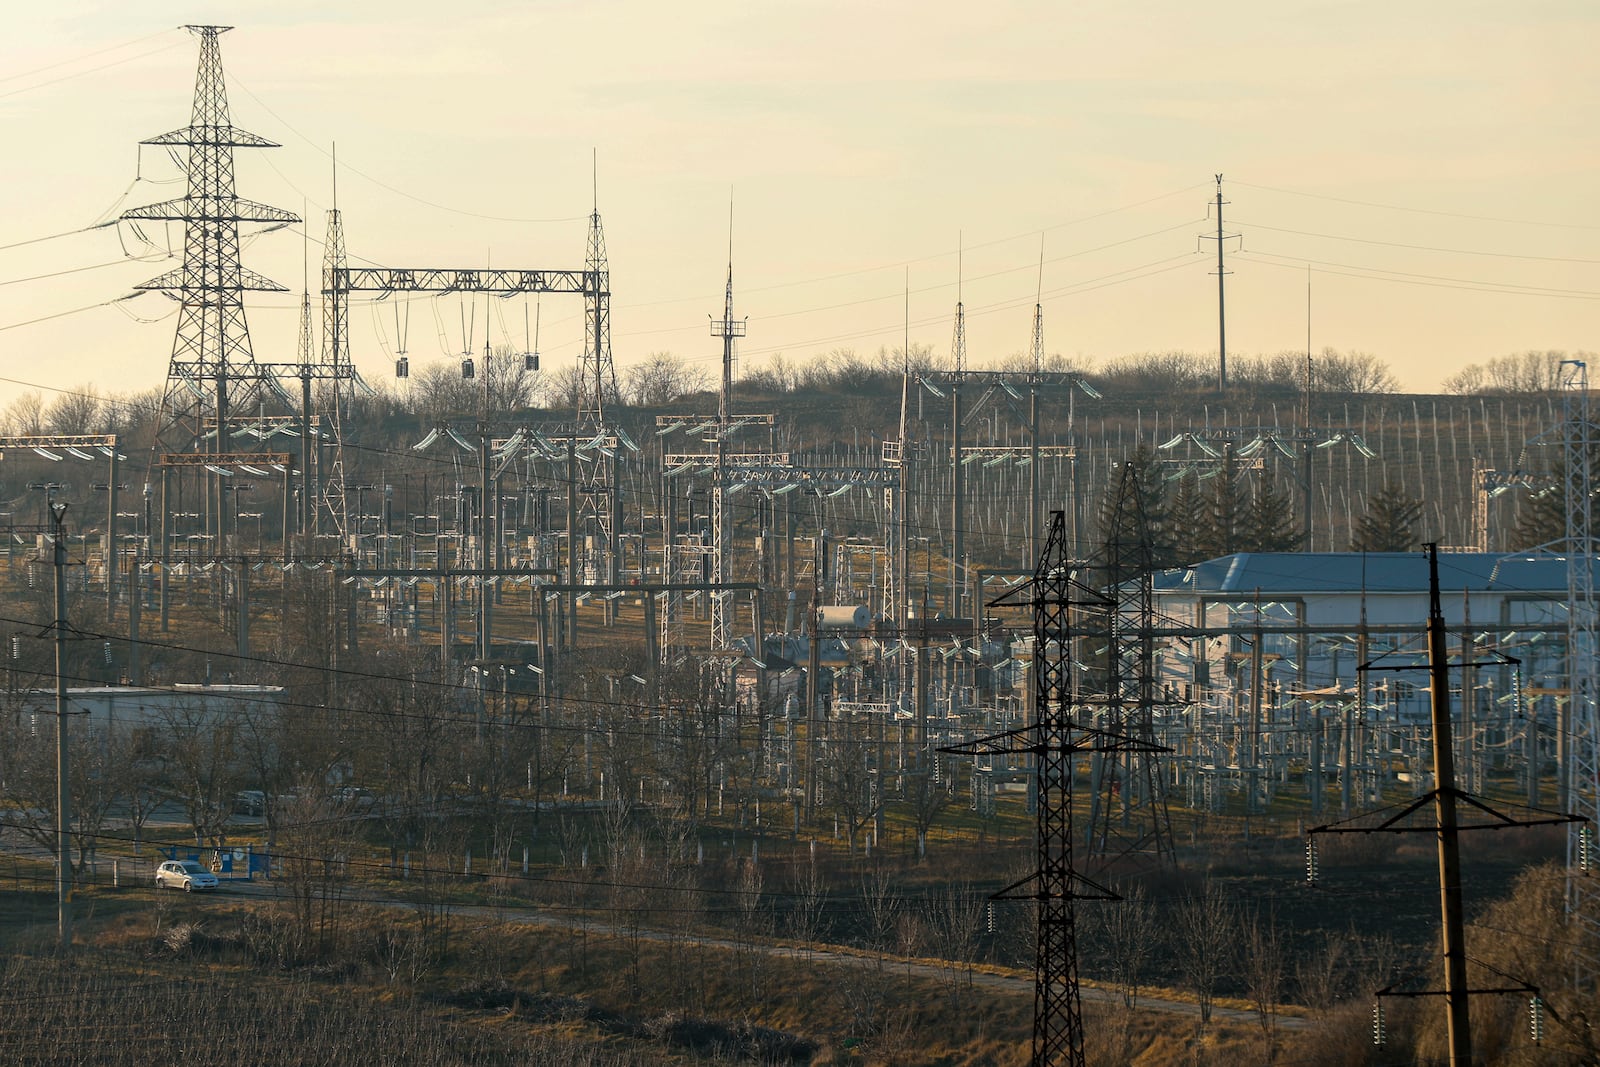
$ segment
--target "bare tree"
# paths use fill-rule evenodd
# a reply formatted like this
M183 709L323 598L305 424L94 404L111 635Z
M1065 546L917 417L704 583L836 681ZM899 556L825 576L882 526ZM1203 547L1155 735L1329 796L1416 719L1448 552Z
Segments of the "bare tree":
M38 435L44 433L46 425L44 400L41 393L37 390L22 393L6 407L3 421L6 434L13 435Z
M278 883L288 891L293 919L292 959L326 952L333 940L341 909L342 889L357 812L338 797L324 779L307 774L298 780L293 798L284 806L275 857Z
M203 846L208 839L219 843L229 816L239 771L236 747L238 723L235 711L225 705L199 701L171 706L161 711L166 755L165 784L168 794L180 803L193 829L196 846Z
M1487 392L1488 375L1481 364L1470 364L1458 372L1443 379L1441 386L1443 392L1464 396L1475 395Z
M934 776L925 766L913 771L906 776L904 790L904 802L910 814L917 841L917 854L919 859L925 857L927 836L933 824L952 801L953 795L945 783L934 780ZM931 752L926 755L930 761L945 758Z
M860 831L871 823L882 806L882 792L877 774L868 765L869 746L865 744L866 734L849 723L841 721L833 724L837 731L825 739L817 771L823 803L844 826L851 851L855 851Z
M1345 992L1349 974L1346 939L1332 937L1322 938L1314 951L1299 954L1293 967L1300 1000L1319 1018L1326 1017ZM1350 940L1354 940L1356 932L1352 931Z
M58 847L56 828L58 806L55 716L41 713L2 716L6 727L0 731L0 743L6 754L0 781L0 799L5 802L0 824L14 828L41 847L53 851ZM72 772L69 777L72 844L76 850L73 868L82 870L93 855L110 810L121 798L119 771L123 750L119 735L78 727L69 732L69 758Z
M542 399L549 408L559 410L569 410L577 408L584 390L584 382L581 368L575 364L546 374L543 382Z
M426 419L440 419L455 415L475 414L480 406L481 386L474 381L461 378L459 364L451 361L441 361L429 364L411 376L411 393L414 410Z
M125 394L113 393L106 399L104 407L105 432L118 434L123 440L124 447L141 445L153 440L158 427L161 411L163 388L159 386Z
M1242 939L1244 976L1247 989L1261 1028L1265 1063L1274 1062L1277 1052L1277 1014L1286 963L1283 939L1278 927L1275 913L1269 909L1264 911L1258 908L1242 919L1243 935Z
M763 876L759 865L754 859L745 859L740 862L734 889L734 917L739 951L748 990L758 1002L765 997L766 967L766 954L757 942L770 934L770 918L762 906Z
M99 433L103 428L104 403L92 384L82 384L72 390L62 392L47 407L44 413L44 422L51 433L64 435Z
M711 378L703 367L692 365L672 353L656 352L626 369L621 382L622 396L627 403L638 406L659 407L689 394L702 391L708 388Z
M1143 886L1138 883L1130 883L1119 890L1122 900L1094 908L1090 913L1105 945L1111 979L1121 994L1125 1007L1132 1009L1136 1004L1145 968L1154 950L1159 932L1157 922Z
M1059 352L1046 352L1043 364L1039 369L1049 374L1087 374L1090 367L1087 362L1071 355L1063 355ZM1030 352L1014 352L995 364L995 370L1013 374L1027 374L1034 369L1034 354ZM917 354L918 345L912 347L912 355Z
M906 346L880 347L875 362L878 373L890 378L898 377L907 369L914 374L931 371L936 368L936 360L935 351L932 345L912 342L907 350Z
M940 953L946 964L945 973L953 999L958 1005L972 988L979 936L986 902L969 883L957 882L946 886L928 901L928 921L940 946Z
M792 884L791 891L792 905L786 917L789 935L801 944L809 961L815 943L822 934L828 897L826 885L814 855L791 874Z
M1199 891L1191 893L1177 904L1173 917L1177 938L1176 953L1190 987L1195 994L1203 1025L1210 1022L1213 999L1219 979L1230 970L1238 924L1234 906L1219 883L1207 878Z
M1325 348L1315 363L1315 386L1318 391L1362 395L1392 393L1398 390L1399 382L1386 363L1372 354L1355 351L1340 353L1331 348Z
M745 373L741 380L747 390L760 392L785 393L793 392L797 385L798 369L795 363L780 352L772 355L765 366Z

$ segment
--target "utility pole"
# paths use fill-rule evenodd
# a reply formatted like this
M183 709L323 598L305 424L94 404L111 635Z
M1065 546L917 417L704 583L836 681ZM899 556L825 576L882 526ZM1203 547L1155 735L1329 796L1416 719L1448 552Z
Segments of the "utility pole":
M71 894L72 882L70 827L71 823L69 781L69 727L66 682L66 632L67 628L65 571L67 560L64 525L68 503L54 501L49 504L53 527L52 557L54 572L55 617L54 624L55 686L55 707L57 726L57 868L58 928L61 952L70 953L72 942Z
M1225 267L1224 256L1226 235L1223 228L1223 208L1226 203L1222 193L1222 174L1218 173L1215 177L1217 189L1214 204L1216 220L1216 235L1202 235L1202 239L1214 239L1217 244L1217 267L1215 273L1218 279L1218 316L1219 338L1218 391L1225 392L1227 387L1226 337L1225 320L1225 277L1228 273Z
M1444 996L1446 1006L1450 1067L1473 1067L1468 998L1474 994L1537 993L1530 985L1471 989L1468 983L1459 846L1462 831L1561 824L1582 825L1582 816L1533 807L1522 818L1504 814L1456 785L1450 701L1446 626L1441 606L1436 542L1425 545L1428 564L1429 604L1427 621L1428 669L1432 702L1431 718L1434 779L1433 789L1401 807L1368 814L1387 814L1377 823L1363 817L1310 829L1310 833L1432 833L1437 842L1444 988L1414 992L1386 987L1377 996ZM1470 625L1463 626L1462 666L1471 668L1483 665L1471 659ZM1409 817L1429 806L1434 810L1432 825L1410 825ZM1385 669L1402 670L1420 669L1421 665L1405 664ZM1458 800L1468 813L1466 824L1461 823ZM1359 668L1364 673L1376 665L1363 659Z
M1301 551L1308 553L1312 552L1313 516L1315 493L1312 480L1315 436L1312 424L1312 393L1314 385L1314 369L1311 343L1311 267L1307 266L1307 325L1305 379L1301 424L1302 466L1301 477L1303 501Z
M1429 569L1429 611L1427 625L1432 713L1433 755L1435 775L1434 790L1442 922L1442 944L1450 1062L1455 1067L1470 1067L1472 1059L1457 818L1453 744L1445 625L1441 606L1436 542L1427 546Z

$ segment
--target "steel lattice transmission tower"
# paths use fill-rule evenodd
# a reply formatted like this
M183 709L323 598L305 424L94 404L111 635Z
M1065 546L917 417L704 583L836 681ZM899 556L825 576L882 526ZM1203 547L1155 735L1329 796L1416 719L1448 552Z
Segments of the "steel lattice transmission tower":
M293 213L236 196L233 149L278 147L277 143L231 125L218 36L232 27L195 25L185 27L200 40L200 54L190 123L186 127L145 140L142 144L188 147L186 194L181 198L130 209L120 216L126 220L182 221L185 225L183 266L140 285L140 289L165 291L175 296L181 306L163 401L160 441L174 450L198 448L208 432L207 423L214 419L217 430L210 451L226 451L230 410L249 406L271 387L269 374L255 364L242 299L246 291L286 291L284 287L241 265L239 230L241 223L287 224L301 221Z
M584 292L586 333L579 383L578 418L580 424L605 425L605 403L617 399L618 389L612 354L609 309L609 272L605 240L596 195L588 229Z
M1146 742L1148 747L1109 754L1093 759L1093 784L1086 841L1088 856L1108 866L1137 867L1175 868L1176 859L1163 775L1154 735L1155 708L1174 704L1159 691L1154 633L1155 614L1153 593L1154 539L1138 468L1132 464L1123 464L1107 524L1103 554L1097 569L1109 606L1103 611L1087 611L1083 629L1092 647L1091 663L1104 697L1086 703L1104 702L1100 722L1104 730Z
M327 403L333 448L332 462L321 486L322 505L327 508L341 543L348 534L348 526L344 471L341 410L347 406L348 398L341 383L353 380L353 366L348 349L348 302L324 297L322 368L330 384ZM335 205L327 211L327 235L324 248L323 270L324 290L331 288L337 273L347 268L345 244L341 213ZM308 456L319 448L315 438L302 444ZM302 379L308 383L314 372L308 363L302 366ZM301 401L309 406L310 396L308 388ZM484 371L487 380L490 370L487 360Z
M1030 726L940 750L954 754L1029 753L1034 757L1037 781L1036 872L994 895L996 899L1033 900L1037 907L1034 1028L1031 1063L1037 1067L1082 1067L1085 1061L1077 956L1075 905L1078 900L1117 900L1117 895L1074 871L1073 813L1074 765L1079 753L1150 752L1152 745L1120 734L1083 726L1075 716L1079 706L1096 695L1079 692L1075 646L1082 640L1077 615L1116 608L1102 593L1083 587L1074 578L1076 564L1068 555L1064 512L1056 511L1031 581L994 603L1021 603L1011 597L1024 594L1033 614L1033 721Z
M1569 627L1568 646L1570 702L1570 755L1566 763L1565 808L1585 821L1570 824L1568 842L1568 902L1584 984L1593 983L1600 963L1600 886L1596 885L1591 854L1595 827L1600 824L1600 715L1597 711L1597 657L1600 653L1600 633L1593 569L1600 542L1593 529L1592 472L1598 438L1591 418L1587 367L1583 361L1569 360L1561 362L1561 382L1564 392L1564 418L1561 430L1566 511L1565 547L1568 561Z

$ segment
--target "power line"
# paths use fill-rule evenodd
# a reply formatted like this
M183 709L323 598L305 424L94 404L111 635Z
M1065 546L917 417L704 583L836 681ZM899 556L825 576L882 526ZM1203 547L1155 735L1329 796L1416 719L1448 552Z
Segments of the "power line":
M27 86L0 93L0 99L4 99L119 66L168 51L179 46L180 42L175 42L159 48L136 55L112 61L95 67L50 79ZM2 80L9 80L27 75L14 75ZM47 67L40 70L52 69Z
M1453 212L1345 198L1235 180L1237 185L1296 196L1381 209L1469 220L1554 228L1587 230L1600 229L1599 225L1499 217Z
M490 221L526 224L549 224L582 221L589 216L583 215L567 217L535 218L491 215L441 204L406 192L388 184L357 168L350 165L347 160L336 165L341 169L348 171L389 192L425 206L450 213ZM312 148L334 162L334 156L316 141L308 137L284 118L235 76L230 74L228 80Z
M1249 225L1256 229L1303 236L1409 250L1458 255L1513 259L1544 262L1590 265L1600 264L1600 260L1584 258L1545 256L1481 250L1449 248L1434 246L1418 245L1344 235L1319 233L1285 228L1244 221L1241 225Z
M1600 291L1566 289L1440 276L1304 258L1278 253L1256 251L1252 254L1236 253L1247 260L1273 266L1302 266L1309 264L1324 268L1341 268L1324 272L1347 277L1363 278L1369 275L1384 275L1390 277L1373 277L1369 280L1409 282L1416 279L1416 284L1441 283L1437 287L1484 292L1502 292L1508 295L1525 295L1588 299L1600 298ZM1292 264L1278 263L1271 260L1290 260ZM1267 255L1270 259L1254 258Z

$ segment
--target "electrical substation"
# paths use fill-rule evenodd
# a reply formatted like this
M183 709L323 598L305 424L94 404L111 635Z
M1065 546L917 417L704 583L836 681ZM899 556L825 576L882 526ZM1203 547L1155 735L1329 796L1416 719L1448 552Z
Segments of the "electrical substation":
M241 228L290 226L301 220L235 189L234 151L277 147L231 122L217 26L191 26L201 54L190 124L144 142L187 152L184 196L122 211L121 222L182 225L182 265L145 283L178 304L178 320L153 443L113 433L0 437L7 475L38 470L2 524L12 585L43 589L50 566L32 546L65 543L75 631L105 644L104 676L71 685L144 687L202 682L162 673L163 648L205 635L228 684L252 685L295 627L317 634L329 670L382 662L489 731L506 722L583 731L555 775L528 765L517 795L674 805L802 842L835 837L846 848L924 850L942 811L1023 813L1036 827L1034 868L994 897L1036 912L1034 1063L1083 1063L1076 903L1112 908L1125 878L1183 869L1186 846L1209 827L1374 827L1361 813L1457 788L1515 819L1560 812L1577 973L1529 991L1549 1002L1561 981L1592 989L1600 956L1591 834L1600 810L1592 412L1587 367L1573 360L1553 396L1509 400L1319 396L1311 384L1282 404L1219 399L1168 410L1047 360L1042 302L1035 306L1026 358L1005 369L974 368L959 300L949 358L935 367L905 357L891 394L800 418L782 397L740 381L737 344L761 325L737 316L732 235L723 302L702 343L721 356L712 389L652 407L623 403L612 351L612 279L598 197L589 205L586 244L564 259L518 267L374 266L360 256L360 210L326 212L319 285L302 293L298 352L256 351L246 321L247 294L288 290L244 265ZM417 306L459 317L464 411L374 415L350 348L350 309L372 305L396 321L398 397L413 373L400 322ZM1191 559L1169 498L1233 485L1243 508L1281 487L1280 542ZM1376 494L1397 485L1424 500L1416 525L1445 543L1433 563L1416 551L1350 551L1357 520ZM705 765L682 777L638 770L598 754L621 714L659 751L697 745ZM537 321L547 305L583 315L585 345L569 369L540 360ZM1513 545L1514 500L1559 500L1561 530L1545 544ZM546 410L508 401L513 383L567 369L567 396ZM1451 783L1437 780L1440 696L1454 705ZM1452 1026L1466 1027L1464 962L1448 985ZM1442 666L1451 676L1431 689L1391 667ZM1221 175L1215 205L1219 301L1225 270ZM509 317L525 336L497 349L489 334ZM70 524L47 509L71 497ZM1218 386L1228 389L1225 333ZM886 827L893 804L913 815Z

